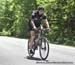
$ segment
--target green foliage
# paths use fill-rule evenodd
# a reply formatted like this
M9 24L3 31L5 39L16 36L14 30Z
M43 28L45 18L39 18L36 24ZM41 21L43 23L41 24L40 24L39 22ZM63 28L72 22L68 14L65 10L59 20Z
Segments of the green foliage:
M0 0L0 35L14 36L16 37L27 38L28 36L28 22L31 14L33 10L34 10L38 7L36 6L43 5L45 7L45 11L47 15L47 18L49 22L50 26L52 29L52 30L47 36L50 41L50 42L58 44L70 45L75 46L75 0Z

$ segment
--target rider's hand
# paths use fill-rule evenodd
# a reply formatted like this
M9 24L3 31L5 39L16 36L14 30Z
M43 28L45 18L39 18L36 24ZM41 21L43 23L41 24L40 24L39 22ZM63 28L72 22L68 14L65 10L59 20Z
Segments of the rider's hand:
M50 32L52 30L49 28L47 28L48 32Z

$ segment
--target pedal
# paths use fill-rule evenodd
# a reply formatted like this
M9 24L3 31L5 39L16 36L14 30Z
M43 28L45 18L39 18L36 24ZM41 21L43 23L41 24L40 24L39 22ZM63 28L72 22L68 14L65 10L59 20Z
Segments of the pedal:
M38 46L34 46L34 50L38 50Z

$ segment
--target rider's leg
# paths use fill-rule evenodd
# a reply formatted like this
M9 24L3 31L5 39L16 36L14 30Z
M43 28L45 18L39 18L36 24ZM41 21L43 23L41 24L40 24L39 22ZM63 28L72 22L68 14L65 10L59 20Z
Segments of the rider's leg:
M30 31L30 45L29 43L30 50L32 47L33 41L35 37L35 31Z

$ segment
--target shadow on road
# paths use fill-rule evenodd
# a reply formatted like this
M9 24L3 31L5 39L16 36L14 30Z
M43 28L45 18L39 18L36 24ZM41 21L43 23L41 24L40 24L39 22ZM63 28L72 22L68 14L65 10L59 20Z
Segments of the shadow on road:
M42 59L35 57L31 57L27 56L26 58L30 60L39 60L40 61Z
M31 57L27 56L26 59L33 60L42 61L42 60L42 59L35 57ZM43 60L44 61L49 61L47 60Z

